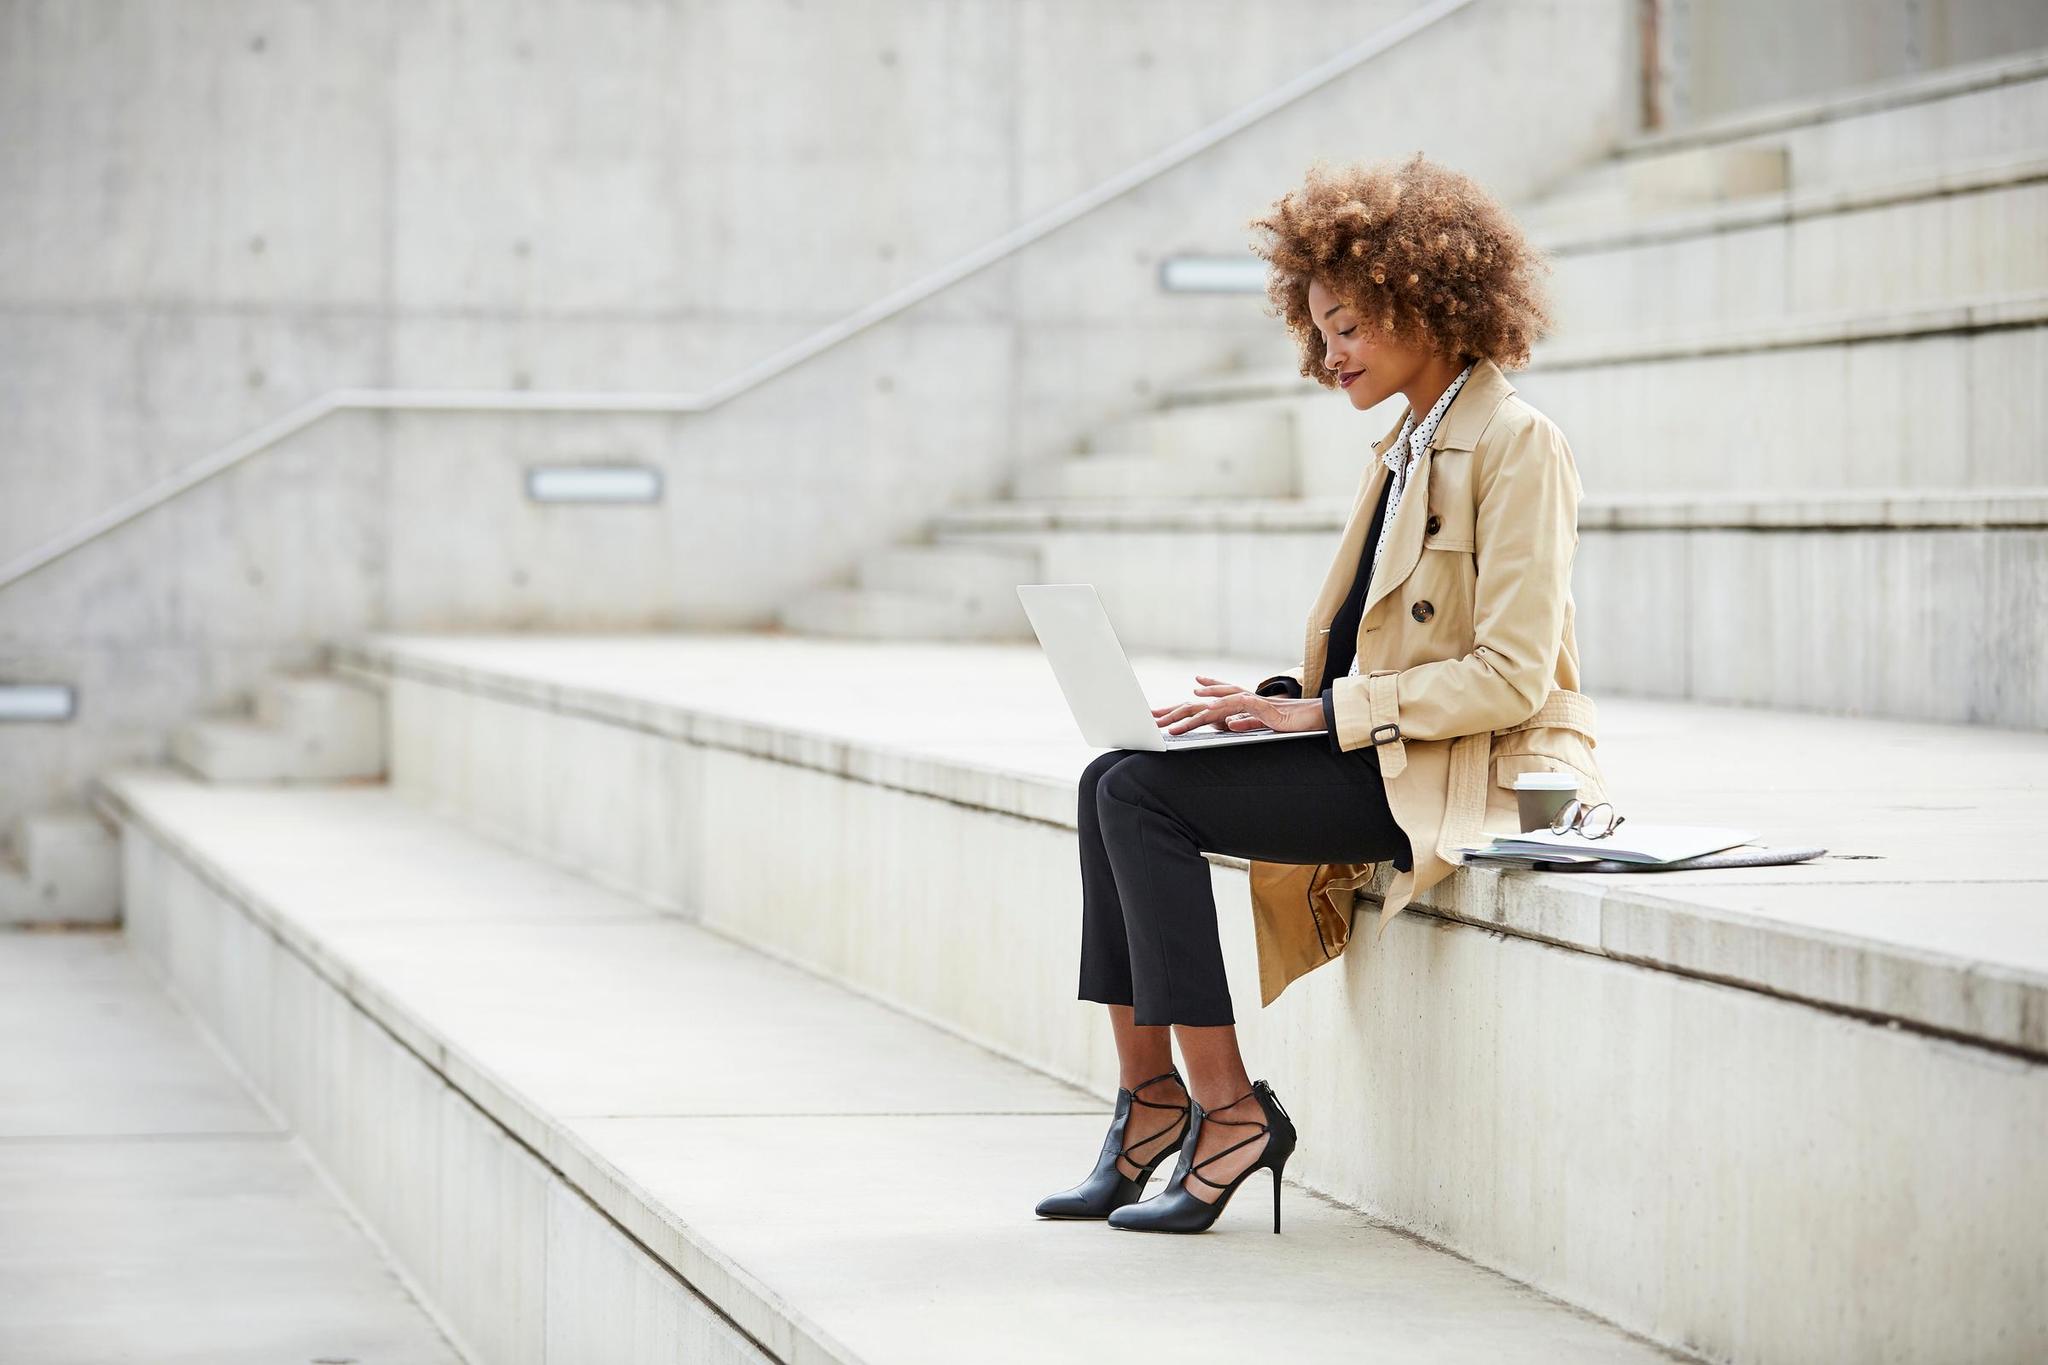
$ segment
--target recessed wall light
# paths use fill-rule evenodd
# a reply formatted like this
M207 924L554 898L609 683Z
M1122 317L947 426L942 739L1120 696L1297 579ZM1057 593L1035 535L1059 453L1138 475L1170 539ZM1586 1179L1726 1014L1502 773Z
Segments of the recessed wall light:
M70 684L0 682L0 722L14 721L29 722L59 722L71 720L76 712L76 689Z
M623 465L588 465L584 466L532 466L526 470L526 489L531 501L546 503L607 504L652 504L661 501L663 487L662 472L652 467Z
M1262 260L1253 256L1235 257L1180 256L1161 260L1159 268L1159 284L1162 289L1171 292L1233 293L1263 293L1266 286L1267 264Z

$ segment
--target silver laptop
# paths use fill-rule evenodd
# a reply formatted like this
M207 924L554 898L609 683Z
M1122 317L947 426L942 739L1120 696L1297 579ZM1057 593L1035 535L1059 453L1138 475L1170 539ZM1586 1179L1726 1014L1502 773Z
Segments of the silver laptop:
M1018 585L1020 599L1086 742L1097 747L1162 751L1316 736L1327 738L1326 731L1276 731L1268 728L1226 732L1207 725L1175 736L1158 727L1136 675L1112 627L1100 598L1091 584Z

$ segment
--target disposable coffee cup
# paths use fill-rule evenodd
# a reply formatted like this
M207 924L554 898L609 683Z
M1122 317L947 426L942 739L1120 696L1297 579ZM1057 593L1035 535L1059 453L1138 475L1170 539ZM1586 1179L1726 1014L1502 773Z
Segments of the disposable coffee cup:
M1549 827L1563 808L1578 796L1578 778L1574 773L1543 771L1517 775L1514 785L1518 803L1521 831L1529 832Z

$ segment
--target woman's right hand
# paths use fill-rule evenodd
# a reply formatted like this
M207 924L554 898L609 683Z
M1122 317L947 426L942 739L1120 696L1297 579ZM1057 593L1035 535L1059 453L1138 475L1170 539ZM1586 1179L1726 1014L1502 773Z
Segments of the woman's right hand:
M1197 685L1194 690L1196 695L1206 697L1224 696L1242 692L1254 692L1250 689L1202 675L1195 675ZM1177 715L1170 720L1164 719L1169 713L1182 712L1187 708L1186 702L1150 708L1156 722L1162 725L1170 724L1181 718ZM1214 722L1212 728L1227 731L1231 730L1225 719Z

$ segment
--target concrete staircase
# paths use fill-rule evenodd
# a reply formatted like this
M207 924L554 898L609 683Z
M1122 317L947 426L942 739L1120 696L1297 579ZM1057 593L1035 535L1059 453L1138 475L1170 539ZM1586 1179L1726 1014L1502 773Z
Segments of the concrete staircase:
M1095 435L1084 454L1019 474L1013 499L988 505L999 510L1014 506L1120 504L1137 497L1292 499L1299 485L1291 415L1250 404L1197 411L1169 408L1110 425ZM855 587L808 593L785 608L780 621L800 633L861 639L1028 639L1029 627L1013 590L1018 583L1036 581L1043 568L1042 547L1026 538L993 540L955 532L942 520L931 540L921 544L885 547L861 560Z
M1526 222L1555 257L1560 334L1515 381L1571 438L1587 488L1575 585L1588 684L1593 691L2048 729L2048 401L2048 57L2034 54L1768 110L1629 145L1527 209ZM1363 449L1391 423L1399 405L1362 417L1288 368L1248 367L1171 386L1159 409L1101 434L1085 453L1019 473L1010 497L945 513L920 545L877 552L897 567L885 591L865 563L855 585L793 603L782 623L799 632L860 638L1030 638L1020 612L985 609L997 583L947 574L946 555L1005 554L1017 581L1094 581L1132 647L1297 657L1299 624L1361 474Z
M122 826L131 934L294 1126L481 1359L654 1359L691 1340L714 1359L863 1362L1125 1358L1131 1294L1164 1304L1173 1355L1407 1359L2036 1360L2048 1349L2044 1170L2034 1136L2048 1127L2048 945L2024 832L2045 820L2042 737L1642 702L1603 705L1603 749L1617 794L1645 820L1723 819L1832 853L1800 867L1601 878L1466 870L1388 932L1257 1007L1242 861L1211 857L1246 1051L1288 1100L1303 1131L1284 1237L1234 1208L1197 1257L1030 1219L1029 1202L1094 1149L1115 1072L1099 1010L1074 1002L1073 780L1087 760L1033 646L856 642L756 636L386 639L344 652L343 668L389 686L391 788L245 789L135 773L108 782L104 804ZM1200 670L1245 678L1257 660L1139 655L1140 680L1161 690ZM1954 857L1975 838L1971 883L1955 881ZM813 679L849 679L822 703Z
M171 757L189 773L212 782L277 784L375 780L384 773L385 730L381 695L372 684L324 674L278 674L262 683L247 714L193 720L172 735ZM0 850L0 926L114 924L121 919L121 883L116 844L106 825L88 811L53 810L29 814L18 822L9 848Z
M114 774L98 798L116 825L128 937L316 1158L473 1362L688 1359L768 1365L1175 1360L2030 1362L2047 1357L2048 924L2031 841L2047 817L2043 600L2048 520L2036 170L2046 67L2029 58L1629 146L1531 214L1558 252L1571 327L1522 385L1575 439L1589 483L1577 588L1610 785L1643 821L1724 821L1831 852L1799 867L1605 878L1465 870L1390 929L1258 1008L1243 860L1210 857L1245 1046L1302 1125L1280 1239L1239 1206L1199 1245L1032 1220L1032 1199L1073 1179L1098 1142L1116 1073L1101 1010L1077 1003L1073 781L1088 759L1014 605L1017 581L1089 579L1101 586L1155 696L1202 672L1249 681L1293 659L1299 622L1381 420L1265 368L1195 381L989 504L959 509L789 613L799 636L382 639L340 647L337 675L273 679L245 717L197 721L173 745L181 770ZM112 849L92 816L32 820L0 875L0 919L110 917ZM1884 256L1869 289L1832 252L1881 253L1939 212L1976 246L1933 265ZM2028 726L1971 729L1617 698L1626 691Z
M1930 171L2039 155L2045 105L2040 79L2048 69L2048 53L2030 52L1874 84L1859 90L1751 109L1626 142L1615 157L1567 179L1527 211L1525 220L1540 231L1601 221L1627 222L1643 215L1712 208L1732 200L1765 198L1800 185L1872 183L1913 169Z

